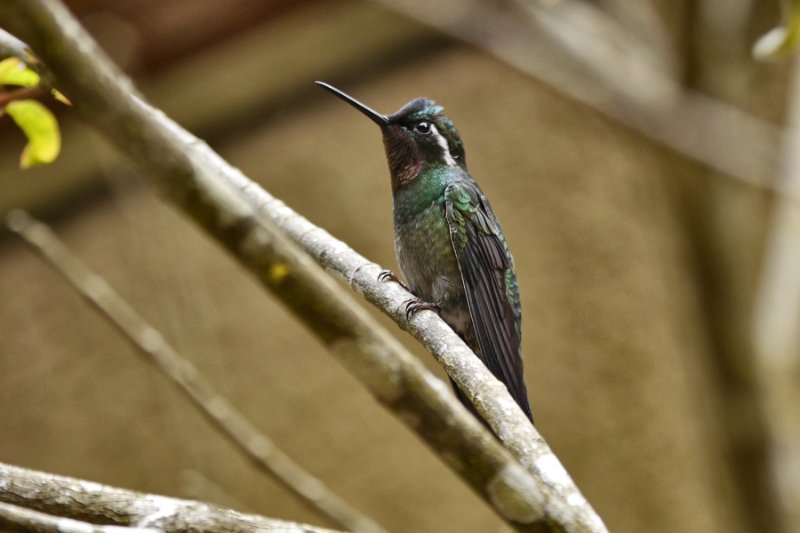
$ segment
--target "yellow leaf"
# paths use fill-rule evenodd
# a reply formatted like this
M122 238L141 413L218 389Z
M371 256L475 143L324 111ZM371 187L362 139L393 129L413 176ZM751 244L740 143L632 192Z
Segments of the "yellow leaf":
M28 87L37 85L40 80L39 74L29 68L21 61L17 57L12 57L0 61L0 85L15 85Z
M11 102L6 106L5 110L22 130L28 139L28 143L21 154L20 162L21 168L28 168L36 165L50 163L55 160L59 153L61 141L58 125L55 117L45 106L35 100L18 100Z

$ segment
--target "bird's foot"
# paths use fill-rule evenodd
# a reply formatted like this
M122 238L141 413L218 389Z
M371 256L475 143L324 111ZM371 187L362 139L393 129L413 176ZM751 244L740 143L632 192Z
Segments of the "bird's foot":
M399 278L392 270L387 269L380 272L377 279L381 282L394 282L398 284L406 290L410 292L410 290Z
M406 318L408 320L419 311L426 310L430 310L439 314L441 310L439 304L424 301L418 298L414 298L404 302Z

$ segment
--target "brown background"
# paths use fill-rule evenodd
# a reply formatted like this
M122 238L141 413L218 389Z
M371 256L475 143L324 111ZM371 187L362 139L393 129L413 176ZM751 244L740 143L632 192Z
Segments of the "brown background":
M613 532L723 532L770 531L770 494L760 479L761 443L759 405L750 397L749 344L741 327L751 308L771 194L710 170L639 136L474 48L458 44L375 4L351 2L84 2L71 3L107 48L138 80L152 101L212 143L222 155L296 210L380 264L394 268L389 181L376 126L311 84L314 78L331 81L380 111L391 112L417 95L440 101L462 134L471 170L493 203L515 256L522 294L526 375L537 426ZM69 245L98 271L276 443L345 498L393 531L502 531L500 520L404 428L387 414L277 303L192 225L151 194L99 139L84 131L68 110L63 111L64 155L52 166L23 173L15 169L23 139L6 121L0 121L0 209L24 204L47 218ZM276 484L254 473L173 388L59 278L10 235L2 235L0 255L0 461L152 492L203 499L274 517L325 524ZM707 57L699 51L696 2L659 2L686 62L686 82L771 119L783 114L784 68L751 66L738 90L714 73L721 62L747 59ZM775 20L775 9L753 10L752 37ZM435 364L411 339L384 320L433 369Z

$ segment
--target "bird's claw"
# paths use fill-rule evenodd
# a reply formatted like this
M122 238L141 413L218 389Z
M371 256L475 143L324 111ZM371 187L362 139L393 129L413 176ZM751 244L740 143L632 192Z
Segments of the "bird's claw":
M427 302L417 298L407 300L404 304L406 320L410 320L413 315L422 310L430 310L440 314L440 308L439 304Z
M387 269L380 272L377 278L379 282L394 282L398 284L406 290L410 292L410 290L399 278L392 270Z
M438 304L427 302L417 298L413 298L404 302L404 307L406 320L410 320L413 315L422 310L431 310L440 313L440 308ZM402 282L394 272L390 270L382 270L379 274L377 279L381 282L389 282L389 281L397 283L407 291L411 292L409 288L404 284Z

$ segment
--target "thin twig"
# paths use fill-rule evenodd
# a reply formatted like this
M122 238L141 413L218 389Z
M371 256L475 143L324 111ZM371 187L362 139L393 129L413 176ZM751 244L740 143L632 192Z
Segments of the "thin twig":
M159 533L160 529L150 528L141 528L121 526L93 524L69 518L55 516L11 504L0 502L0 530L7 532L54 533Z
M10 91L0 92L0 111L6 107L10 102L23 99L36 98L44 94L43 89L38 85L36 86L19 88Z
M88 481L31 470L0 463L0 502L38 511L58 518L59 523L67 518L89 523L80 532L92 531L93 524L104 524L106 529L93 531L121 533L122 527L110 530L109 526L127 526L124 532L139 533L145 528L166 533L176 533L190 531L201 533L211 533L241 531L264 533L337 533L331 530L309 525L266 518L258 515L246 514L194 501L136 492Z
M379 533L385 530L345 502L326 487L321 481L305 471L261 433L221 395L217 393L192 363L177 352L154 327L149 324L97 274L93 272L69 250L48 226L35 220L22 210L14 210L7 215L7 225L38 252L84 297L100 311L101 315L118 328L135 347L160 369L229 440L242 451L257 468L276 479L296 494L313 509L351 531L367 533Z
M498 515L518 530L605 531L605 526L504 388L443 321L431 313L419 313L410 323L396 316L409 294L393 284L376 284L377 266L350 252L349 247L332 239L317 246L326 233L302 231L322 256L345 255L347 277L355 283L369 275L363 286L403 327L407 327L445 362L447 369L497 433L527 467L527 472L452 396L445 385L429 372L284 234L277 222L292 211L271 211L281 205L216 154L211 149L132 93L125 78L116 70L60 2L52 0L14 0L0 3L0 9L18 32L40 53L85 118L115 141L120 150L137 162L178 207L186 212L231 251L268 288L278 296L381 401L422 438L491 505Z

